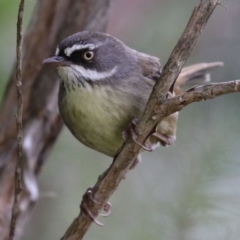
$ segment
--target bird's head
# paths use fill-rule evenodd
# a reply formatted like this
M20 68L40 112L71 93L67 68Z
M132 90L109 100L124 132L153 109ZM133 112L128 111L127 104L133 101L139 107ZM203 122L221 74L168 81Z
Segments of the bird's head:
M83 31L70 36L60 42L56 49L55 56L49 58L44 60L43 64L57 66L61 79L66 80L77 81L106 82L119 81L131 74L136 67L136 57L133 50L129 48L119 40L107 34L98 32L88 31Z

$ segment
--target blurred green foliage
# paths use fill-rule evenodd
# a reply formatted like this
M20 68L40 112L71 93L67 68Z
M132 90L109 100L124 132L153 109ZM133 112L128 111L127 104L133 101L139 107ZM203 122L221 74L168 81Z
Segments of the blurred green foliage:
M175 145L168 148L160 148L153 153L144 153L142 163L128 175L112 198L113 210L112 215L107 219L100 219L107 225L103 228L93 225L84 239L88 240L99 239L120 240L124 239L189 240L238 240L240 235L240 172L240 127L239 94L231 94L209 101L194 104L181 111L178 127L178 138ZM39 179L41 193L41 197L34 211L32 219L26 228L25 240L36 239L40 240L59 239L78 212L81 197L85 190L95 182L97 178L111 163L111 159L83 146L75 140L66 128L59 139L49 160L46 164ZM113 0L108 32L119 38L132 48L160 57L164 64L183 30L197 1L189 0L176 1L172 0L151 0L147 1L139 0ZM240 78L240 30L239 20L240 4L239 0L221 2L229 8L218 7L213 14L200 40L188 61L189 64L204 61L223 61L226 66L213 72L212 77L213 81L226 81ZM18 1L6 0L0 0L0 95L2 95L15 58L15 38ZM26 5L25 18L24 23L26 27L30 17L35 1L27 0Z

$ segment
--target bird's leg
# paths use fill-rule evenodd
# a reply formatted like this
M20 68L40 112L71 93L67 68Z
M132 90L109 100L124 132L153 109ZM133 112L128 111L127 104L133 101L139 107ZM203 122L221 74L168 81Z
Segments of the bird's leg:
M131 137L135 142L136 143L144 149L144 150L152 152L151 143L149 139L146 140L144 144L141 143L137 141L137 135L134 128L138 125L137 124L138 119L134 118L136 119L133 119L129 125L128 129L123 132L122 135L123 139L126 141L130 134Z
M169 137L166 137L158 132L154 132L151 136L153 136L157 138L161 144L161 145L165 147L168 146L172 145L174 143L175 139L176 138L171 137L167 138Z
M154 133L151 134L151 136L153 136L157 138L162 146L167 147L165 146L169 146L171 145L175 142L176 138L175 136L170 136L172 135L167 134L167 136L162 134L163 133L161 133L156 129ZM168 91L167 98L168 99L173 98L175 95L175 93L173 92ZM176 119L171 120L175 122L174 126L176 123L177 119L175 118ZM161 123L160 124L161 126Z
M95 199L94 198L92 194L92 187L89 187L85 193L84 193L82 201L80 205L80 207L82 214L85 218L88 218L96 224L100 226L101 226L105 225L103 224L96 219L96 215L95 217L93 214L89 209L89 202L91 201L97 204L101 204ZM106 213L104 214L100 214L100 216L106 217L110 215L111 213L111 209L112 207L110 202L108 202L104 204L103 209Z
M169 99L174 97L175 95L175 94L169 91L168 90L167 98Z

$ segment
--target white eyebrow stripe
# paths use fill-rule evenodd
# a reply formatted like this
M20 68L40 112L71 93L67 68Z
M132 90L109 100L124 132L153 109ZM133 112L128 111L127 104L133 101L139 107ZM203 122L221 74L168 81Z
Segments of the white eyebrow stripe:
M108 78L112 76L116 73L117 67L118 66L116 66L112 69L108 71L104 72L97 72L96 70L86 69L81 66L74 65L68 68L70 68L69 70L73 69L75 71L81 76L86 79L88 79L92 81L97 81Z
M93 44L74 44L74 45L65 49L64 52L66 55L66 56L70 57L71 55L74 51L89 48L87 49L92 50L99 46L99 45L97 46Z

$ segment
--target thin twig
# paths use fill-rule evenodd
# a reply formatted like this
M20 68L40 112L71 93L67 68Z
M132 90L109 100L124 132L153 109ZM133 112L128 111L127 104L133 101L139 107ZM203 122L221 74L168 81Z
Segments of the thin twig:
M201 86L196 86L175 97L169 99L164 103L156 107L155 111L160 113L158 114L160 115L156 115L156 118L160 121L167 116L168 116L173 113L181 110L188 105L192 103L201 101L206 100L213 99L219 96L227 94L236 92L240 92L240 80L234 80L236 81L231 81L219 83L214 83L208 84Z
M167 93L177 77L199 37L202 31L213 11L218 4L218 0L201 0L200 4L195 8L184 32L173 51L167 63L164 67L161 75L156 84L150 97L143 115L136 129L137 138L137 142L143 144L154 127L159 120L155 118L156 113L160 117L160 113L157 111L161 105L167 101ZM125 176L131 165L139 154L141 147L134 140L130 138L123 145L114 160L112 164L99 178L93 189L93 198L96 200L89 202L88 208L96 217L101 210L105 202L109 199ZM85 217L80 213L70 226L63 237L62 240L82 239L91 224L91 220ZM166 117L167 113L166 109L163 109L162 115Z
M17 101L17 111L16 115L17 135L18 143L16 168L15 169L15 182L14 201L12 209L12 216L11 220L10 229L9 240L13 240L14 238L16 227L17 220L19 211L19 198L22 190L21 187L21 173L22 151L22 111L23 107L22 86L22 33L24 6L24 0L21 0L20 3L18 12L17 29L17 40L16 53L17 57L16 72L16 79Z

